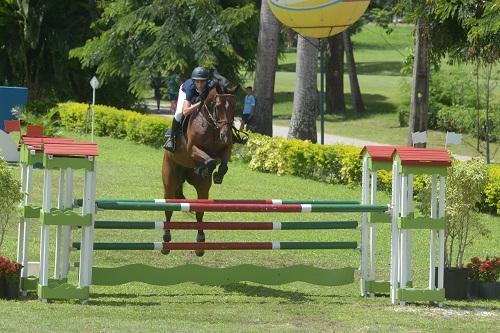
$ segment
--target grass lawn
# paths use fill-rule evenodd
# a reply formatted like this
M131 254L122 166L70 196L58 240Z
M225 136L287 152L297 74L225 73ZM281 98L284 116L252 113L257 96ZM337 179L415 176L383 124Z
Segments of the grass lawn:
M315 286L304 283L293 283L281 286L266 286L250 283L238 283L221 287L200 286L190 283L166 287L150 286L138 282L114 287L92 287L90 304L57 301L44 304L32 298L21 301L0 301L1 332L144 332L157 331L180 332L421 332L497 332L500 315L500 302L487 301L463 302L446 301L444 309L426 305L392 306L388 298L359 298L358 275L355 282L351 285L332 287ZM326 268L331 267L359 267L359 252L354 250L318 250L314 251L212 251L199 258L190 252L174 252L165 257L156 251L103 251L95 253L94 266L119 266L132 263L143 263L159 267L171 267L188 263L195 263L215 267L225 267L245 263L274 267L303 264ZM162 150L108 138L97 138L101 154L98 159L97 198L156 198L162 195L160 172L162 157ZM210 196L214 198L279 198L360 199L360 188L330 185L288 176L279 176L251 171L244 163L231 163L224 185L214 185ZM207 241L295 241L360 240L359 231L354 230L317 231L302 231L206 232ZM359 219L359 214L296 214L206 213L205 221L282 221ZM493 236L478 239L467 251L466 256L498 255L498 237L500 226L498 217L480 215ZM161 232L152 230L95 230L95 241L161 241ZM415 236L414 271L417 286L424 286L427 274L428 242L429 234L416 232ZM163 220L163 214L159 212L99 212L98 219L133 220ZM387 276L390 251L388 225L378 233L380 279ZM16 249L16 231L10 230L1 254L14 257ZM195 241L195 231L173 231L173 241ZM38 223L34 223L32 235L34 243L31 249L32 261L38 256ZM42 173L35 171L34 202L40 201ZM194 221L194 216L186 213L174 213L176 219ZM81 193L82 176L76 171L76 193ZM379 202L389 202L389 196L380 193ZM187 197L194 197L194 191L186 186ZM72 252L72 261L78 261L78 253ZM80 233L74 231L74 240Z

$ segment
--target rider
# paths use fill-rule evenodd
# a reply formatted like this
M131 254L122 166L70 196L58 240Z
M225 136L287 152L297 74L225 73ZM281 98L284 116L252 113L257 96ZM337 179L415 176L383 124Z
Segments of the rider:
M179 90L179 94L176 111L173 119L170 133L167 132L168 139L164 146L164 148L172 152L175 151L177 137L182 133L182 119L190 114L195 110L199 108L201 104L207 96L214 83L209 78L209 71L203 67L196 67L192 72L191 77L182 84ZM246 138L236 138L233 134L233 140L239 143L246 143Z
M206 68L200 67L196 67L192 72L191 78L185 81L181 86L179 90L179 94L176 111L172 123L171 132L165 145L164 148L172 152L175 151L177 137L182 132L182 119L189 115L201 105L202 101L208 94L209 87L212 85L209 79L209 72Z

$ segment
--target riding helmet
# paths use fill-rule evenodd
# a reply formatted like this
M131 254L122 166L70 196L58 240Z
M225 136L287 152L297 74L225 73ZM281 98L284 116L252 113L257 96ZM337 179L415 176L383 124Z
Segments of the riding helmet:
M196 67L192 72L191 79L196 80L208 80L209 78L209 72L206 68L202 67Z

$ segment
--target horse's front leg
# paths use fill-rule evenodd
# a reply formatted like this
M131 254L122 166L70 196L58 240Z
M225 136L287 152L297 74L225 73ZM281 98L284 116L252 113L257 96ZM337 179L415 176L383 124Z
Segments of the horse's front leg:
M221 162L216 172L214 172L213 177L213 182L216 184L221 184L226 173L227 173L228 169L228 163L231 153L231 147L227 147L224 151L221 157Z
M195 162L197 166L195 169L195 173L203 177L209 177L212 173L216 166L217 161L210 156L201 149L194 145L190 148L191 153L191 157Z
M208 199L210 187L211 187L211 178L209 177L201 178L200 176L200 181L196 187L198 199ZM203 230L198 230L196 240L198 242L205 242L205 235ZM197 222L203 222L204 212L196 212L196 216ZM194 250L197 256L203 256L205 251L202 249L198 250Z
M171 234L170 229L164 229L163 240L165 242L170 242L171 240ZM171 219L173 212L171 211L165 211L165 216L166 220L165 220L167 223L171 221ZM166 255L170 253L170 250L166 249L162 249L161 252L162 254Z

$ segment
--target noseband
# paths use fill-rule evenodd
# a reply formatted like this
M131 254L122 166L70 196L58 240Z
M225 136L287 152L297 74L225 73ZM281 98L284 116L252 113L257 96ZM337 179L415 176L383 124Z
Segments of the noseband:
M222 103L218 105L214 102L210 102L213 106L211 112L206 102L204 105L204 109L207 115L209 124L215 129L219 129L229 124L232 125L234 118L234 113L231 120L219 120L218 115L217 108L220 108ZM215 94L215 100L220 97L235 97L231 94ZM229 101L224 98L225 102L223 108L224 106L224 112L228 113Z

